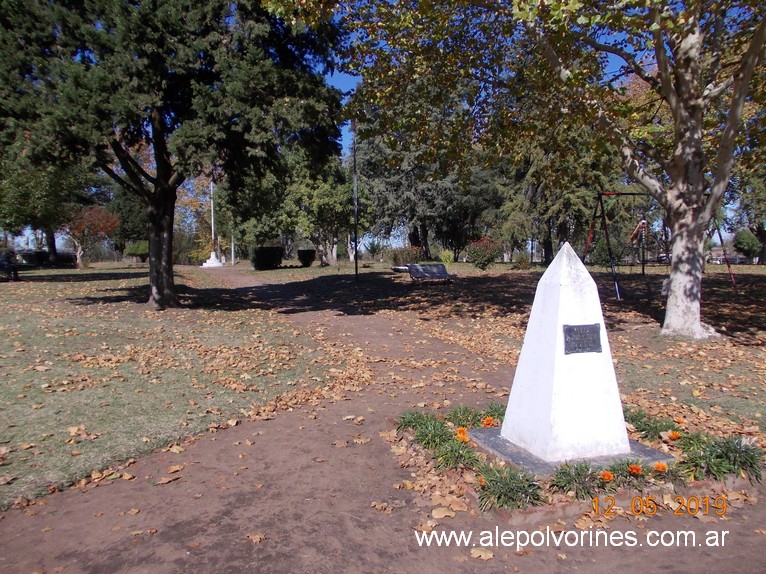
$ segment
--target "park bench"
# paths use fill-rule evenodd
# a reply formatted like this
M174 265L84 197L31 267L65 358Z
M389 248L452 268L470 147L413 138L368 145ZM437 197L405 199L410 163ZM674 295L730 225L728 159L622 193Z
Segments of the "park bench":
M434 264L407 264L406 267L412 279L417 281L430 280L444 280L448 281L457 278L457 275L448 273L444 264L440 263L436 263Z
M18 281L18 269L13 258L5 254L0 257L0 277L1 277L8 281Z

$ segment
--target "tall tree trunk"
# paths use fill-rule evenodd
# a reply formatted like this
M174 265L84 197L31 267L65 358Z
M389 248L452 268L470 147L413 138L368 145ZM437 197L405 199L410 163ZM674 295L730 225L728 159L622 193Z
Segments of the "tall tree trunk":
M176 293L173 272L173 225L176 196L176 188L165 187L156 189L157 198L148 207L149 263L150 296L147 303L158 310L180 306Z
M424 223L420 223L420 229L419 234L420 236L422 257L426 260L431 260L432 258L428 237L428 226Z
M697 339L708 337L714 334L713 329L701 322L701 304L702 278L704 267L704 237L709 223L701 214L689 209L685 214L675 219L672 229L671 262L671 271L669 280L665 319L663 323L662 334L689 337Z
M754 233L760 242L761 246L760 252L758 258L758 265L766 265L766 227L762 227L755 229L750 228Z
M320 239L316 245L319 253L321 266L329 266L337 264L337 250L338 238L333 236L331 237L327 237Z
M543 250L543 263L548 266L553 260L553 249L552 226L549 224L545 226L545 234L541 242Z
M50 264L56 264L58 259L58 255L57 251L55 233L52 228L47 228L43 230L45 235L48 254L48 260Z
M355 250L356 246L353 238L353 234L349 233L347 235L347 250L350 262L355 262Z

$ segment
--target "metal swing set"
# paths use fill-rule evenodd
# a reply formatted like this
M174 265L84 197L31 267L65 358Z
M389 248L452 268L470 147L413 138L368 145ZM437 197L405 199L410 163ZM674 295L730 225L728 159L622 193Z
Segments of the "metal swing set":
M598 191L584 250L580 260L585 261L593 240L597 220L600 220L606 243L616 298L618 301L622 301L616 268L614 253L611 243L606 216L606 207L604 201L604 196L611 198L609 204L621 196L650 196L646 193L634 192L610 192ZM641 275L644 276L647 262L648 241L651 236L657 245L662 243L651 230L646 219L641 219L636 226L628 241L628 245L635 245L640 256L641 266ZM735 278L727 252L724 246L723 255L735 293L737 288ZM714 219L715 228L722 247L724 242L718 221ZM664 257L669 265L670 255L667 250L667 241ZM712 237L713 229L710 233Z

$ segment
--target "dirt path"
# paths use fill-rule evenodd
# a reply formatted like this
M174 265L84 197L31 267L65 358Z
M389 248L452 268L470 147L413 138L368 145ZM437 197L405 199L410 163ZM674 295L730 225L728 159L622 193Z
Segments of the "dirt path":
M433 507L420 494L393 486L411 478L412 468L400 468L388 442L378 434L391 431L399 414L418 405L483 405L506 392L513 374L488 358L472 357L462 348L429 336L414 316L379 313L359 316L315 307L285 317L330 346L359 359L358 390L339 391L318 403L278 412L272 420L243 421L237 426L198 437L179 452L156 452L127 468L136 479L104 482L51 495L22 510L7 511L0 520L0 572L766 572L764 503L731 508L725 519L657 516L647 521L619 518L609 523L609 532L636 533L637 546L588 546L588 531L578 531L573 524L579 513L539 510L511 514L477 512L475 502L468 511L439 521L441 530L522 531L527 535L546 525L586 533L585 544L530 547L518 553L515 547L494 546L494 554L487 562L471 556L470 547L418 547L412 526L426 522ZM694 531L700 544L708 532L728 531L724 547L650 547L645 535L649 531ZM221 273L221 279L233 289L253 285L254 274L238 268ZM763 488L750 490L752 503Z

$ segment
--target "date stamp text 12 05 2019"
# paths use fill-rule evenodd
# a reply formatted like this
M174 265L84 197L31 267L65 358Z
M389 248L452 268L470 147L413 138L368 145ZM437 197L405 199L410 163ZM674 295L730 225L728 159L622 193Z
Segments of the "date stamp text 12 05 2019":
M677 516L695 516L700 515L721 517L726 515L727 509L727 500L725 496L721 495L716 497L674 496L670 499L666 498L658 502L654 496L633 496L627 509L618 506L613 496L595 497L591 499L594 514L602 514L608 516L615 515L619 510L636 515L643 515L652 516L659 513L671 513Z

